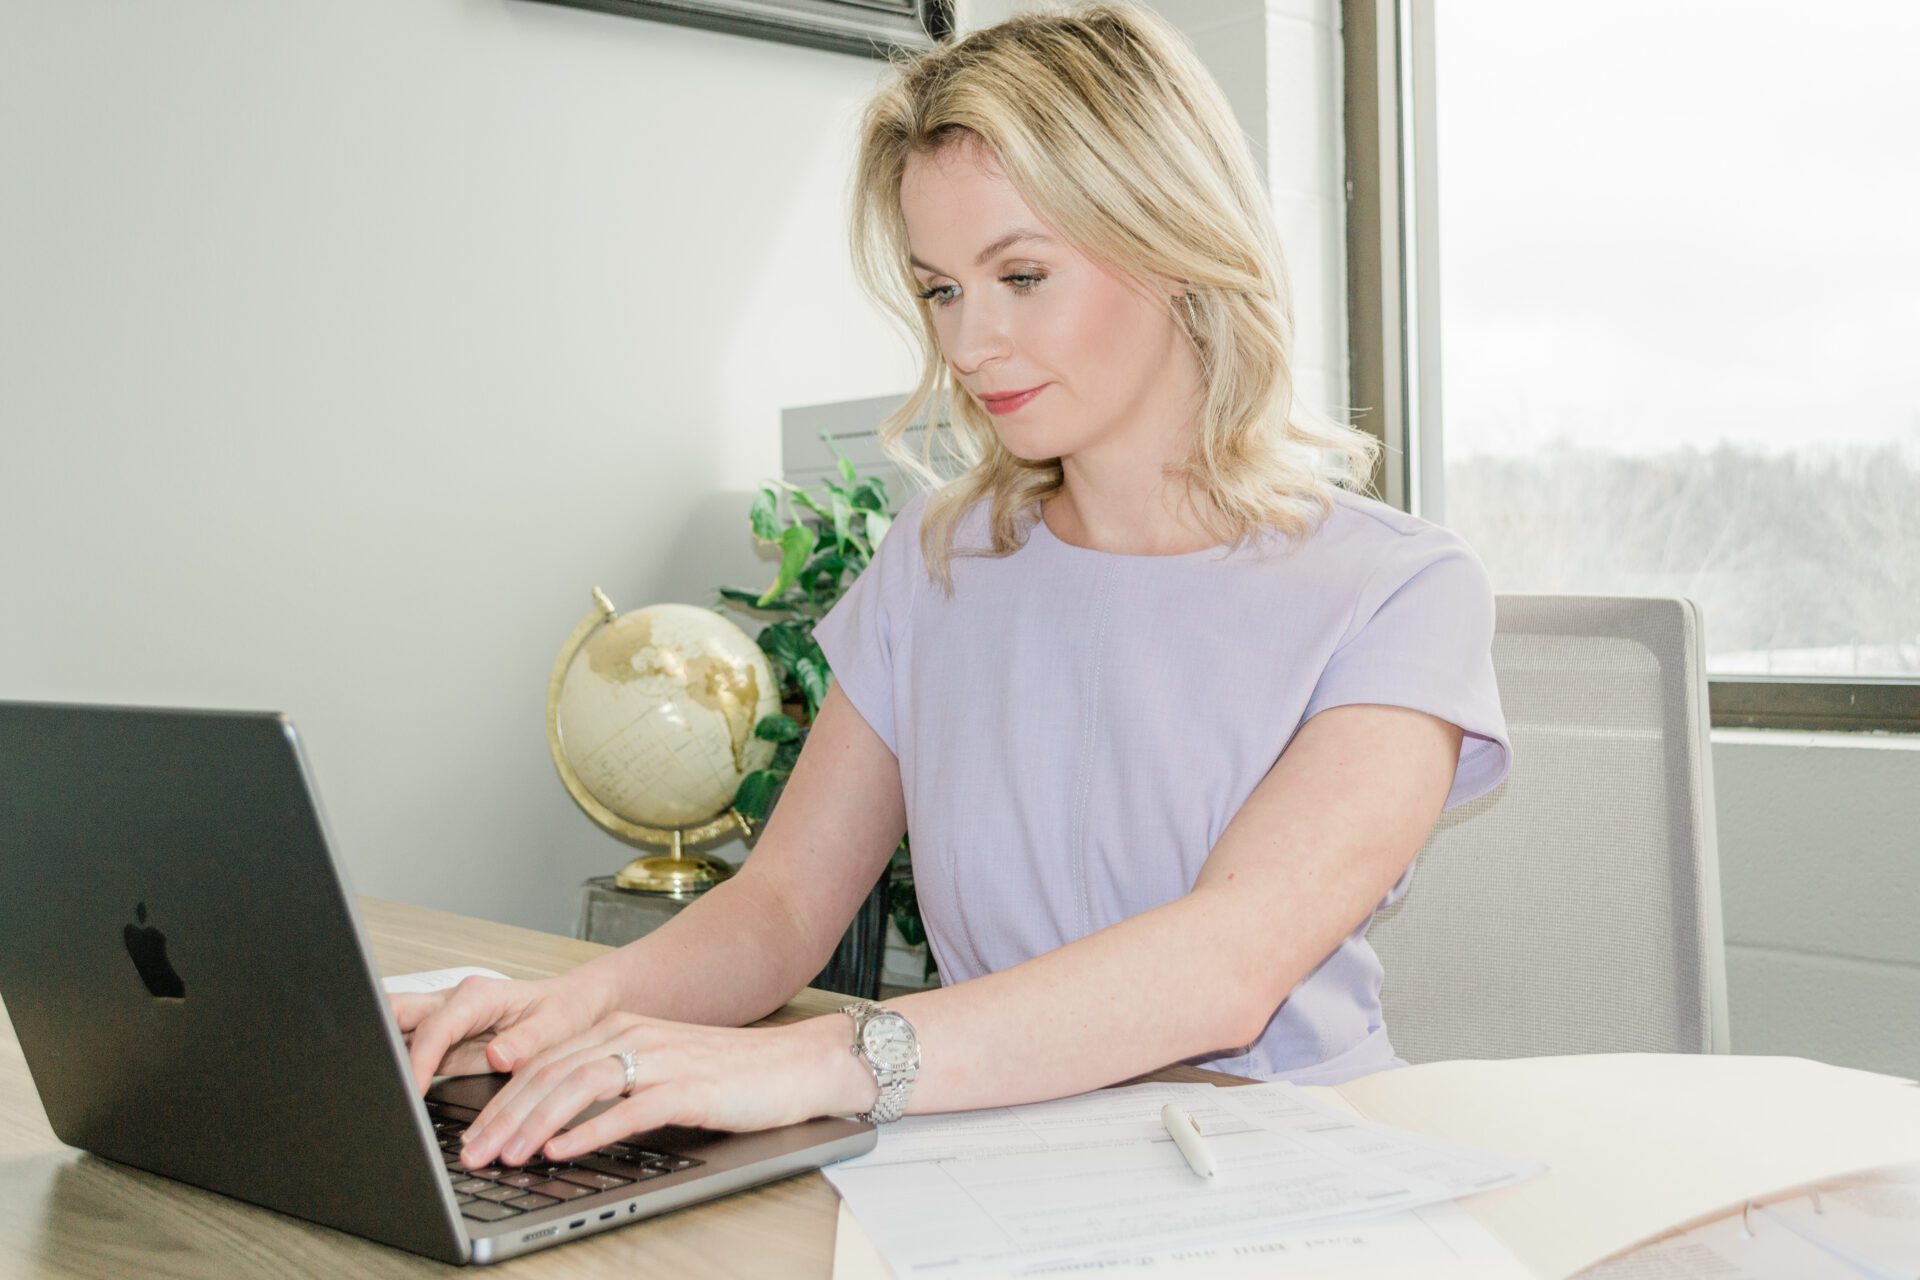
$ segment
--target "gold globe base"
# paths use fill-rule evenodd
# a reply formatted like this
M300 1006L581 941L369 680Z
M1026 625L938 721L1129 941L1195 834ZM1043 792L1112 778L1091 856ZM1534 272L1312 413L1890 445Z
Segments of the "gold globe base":
M700 853L686 853L679 856L669 854L641 856L632 860L615 875L615 883L620 889L685 896L698 894L733 876L734 868L721 859Z

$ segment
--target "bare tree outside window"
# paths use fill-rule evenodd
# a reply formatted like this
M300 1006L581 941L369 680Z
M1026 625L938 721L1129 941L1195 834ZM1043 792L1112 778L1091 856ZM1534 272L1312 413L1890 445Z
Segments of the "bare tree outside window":
M1445 521L1473 543L1500 590L1689 595L1703 607L1710 674L1920 675L1920 146L1912 136L1920 115L1920 5L1882 0L1819 8L1767 0L1612 0L1581 5L1519 0L1439 0L1434 23Z

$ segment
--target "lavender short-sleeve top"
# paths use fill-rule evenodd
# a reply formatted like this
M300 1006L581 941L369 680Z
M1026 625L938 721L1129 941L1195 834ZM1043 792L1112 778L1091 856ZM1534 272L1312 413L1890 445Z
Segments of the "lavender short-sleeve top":
M1475 553L1452 531L1338 488L1331 515L1298 544L1269 533L1258 547L1163 556L1125 556L1068 545L1036 520L1019 550L1005 557L954 556L952 599L928 575L918 540L926 493L906 503L872 562L814 631L843 692L900 762L918 901L942 981L951 986L1025 961L1189 893L1213 845L1307 719L1328 707L1365 702L1409 706L1457 724L1465 734L1447 809L1490 791L1509 771L1512 757L1490 657L1495 611L1489 578ZM1378 997L1383 973L1361 923L1281 1004L1254 1043L1192 1062L1245 1077L1330 1084L1401 1063L1389 1043ZM988 546L984 502L963 513L954 546ZM1381 905L1406 892L1411 868Z

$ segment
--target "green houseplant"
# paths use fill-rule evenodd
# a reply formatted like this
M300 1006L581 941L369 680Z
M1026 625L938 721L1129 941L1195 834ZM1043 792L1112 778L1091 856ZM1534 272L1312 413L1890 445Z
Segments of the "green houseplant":
M825 698L830 678L830 666L811 632L871 560L891 524L885 483L877 476L863 476L823 432L838 461L838 480L831 476L811 490L778 480L761 489L748 514L755 540L779 547L781 560L773 582L760 593L722 586L716 610L729 607L766 621L756 638L781 682L782 711L759 720L754 735L778 745L771 765L744 777L733 805L744 817L760 823L769 815ZM890 917L909 947L925 941L912 875L908 840L904 837L816 985L877 998L886 922Z

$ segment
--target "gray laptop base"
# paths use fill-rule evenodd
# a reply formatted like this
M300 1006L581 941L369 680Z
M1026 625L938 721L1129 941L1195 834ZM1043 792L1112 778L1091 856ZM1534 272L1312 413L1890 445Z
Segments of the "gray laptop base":
M292 724L276 713L0 702L0 990L37 1090L59 1140L103 1157L448 1263L492 1262L864 1153L876 1143L871 1124L831 1116L757 1134L669 1128L630 1139L701 1163L491 1223L464 1217L427 1102L414 1093L405 1052L348 888L330 850L323 817ZM477 1110L506 1076L444 1078L428 1092L434 1103Z

